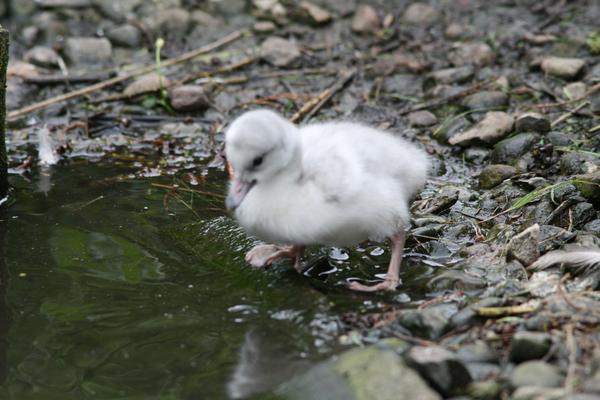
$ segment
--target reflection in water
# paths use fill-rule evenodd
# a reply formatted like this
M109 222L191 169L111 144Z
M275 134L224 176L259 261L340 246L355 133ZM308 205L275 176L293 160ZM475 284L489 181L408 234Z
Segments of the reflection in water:
M298 355L282 342L273 340L273 338L284 334L284 332L278 332L270 328L257 327L247 332L239 352L239 360L227 388L230 397L236 399L246 398L254 394L269 390L290 377L297 371L308 365L308 362L298 358Z

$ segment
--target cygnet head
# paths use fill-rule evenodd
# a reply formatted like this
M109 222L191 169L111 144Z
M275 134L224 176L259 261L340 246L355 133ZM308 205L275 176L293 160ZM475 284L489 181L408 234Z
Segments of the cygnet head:
M299 133L294 125L275 112L268 110L255 110L246 113L236 119L226 132L225 150L227 159L234 172L226 203L227 208L234 209L238 207L248 193L254 186L269 181L288 167L293 161L297 151L299 142Z

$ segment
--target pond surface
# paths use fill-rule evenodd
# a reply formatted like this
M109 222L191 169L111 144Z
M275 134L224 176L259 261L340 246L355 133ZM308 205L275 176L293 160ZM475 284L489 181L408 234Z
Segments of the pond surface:
M253 243L220 208L222 200L183 193L176 199L151 183L171 184L172 178L120 179L129 172L125 165L75 162L41 171L29 181L13 175L17 201L4 216L3 228L7 264L3 272L0 332L1 397L16 399L82 399L89 398L182 399L246 397L264 398L282 380L341 349L336 336L341 335L337 316L344 312L376 308L383 297L358 295L343 289L343 274L366 277L373 273L368 264L381 264L381 272L386 271L387 251L372 244L350 254L340 249L312 249L309 259L312 267L304 277L288 266L280 265L268 270L254 270L244 265L243 254ZM211 172L203 188L222 194L223 172Z

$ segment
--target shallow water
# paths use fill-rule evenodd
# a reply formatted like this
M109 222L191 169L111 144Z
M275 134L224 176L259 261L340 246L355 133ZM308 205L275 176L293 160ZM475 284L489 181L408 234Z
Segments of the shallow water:
M245 397L263 398L280 382L301 369L340 350L337 315L345 311L374 308L381 297L357 295L342 288L343 276L369 276L368 264L381 264L383 273L387 252L374 244L351 254L339 249L313 249L310 255L311 270L303 277L284 264L268 270L253 270L245 266L242 254L253 244L224 213L219 200L180 195L194 211L172 197L167 203L164 189L152 187L151 182L171 183L170 177L151 180L120 180L114 178L128 174L127 168L107 164L79 162L44 170L29 182L13 175L18 202L4 215L2 226L6 256L0 305L0 397L19 399L145 398L183 399ZM213 172L205 186L213 192L221 191L222 173ZM413 273L428 275L421 267L412 269ZM414 296L404 293L398 297L403 301Z

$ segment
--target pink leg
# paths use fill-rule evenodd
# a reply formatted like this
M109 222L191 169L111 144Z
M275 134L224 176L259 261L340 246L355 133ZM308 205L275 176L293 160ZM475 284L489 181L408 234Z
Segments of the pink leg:
M295 263L294 267L301 273L301 260L305 247L306 246L283 246L266 244L256 246L247 253L245 258L248 263L255 267L263 267L271 265L273 262L284 259L292 259Z
M305 246L293 245L284 247L279 250L271 255L266 261L266 265L271 265L273 262L284 259L290 259L294 260L294 268L299 272L301 272L301 260L305 247Z
M381 290L385 290L394 291L400 282L399 273L404 249L404 245L406 236L404 230L390 238L391 246L391 258L385 280L381 283L370 286L364 285L354 281L350 283L349 288L352 290L367 292L373 292Z

